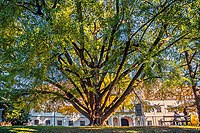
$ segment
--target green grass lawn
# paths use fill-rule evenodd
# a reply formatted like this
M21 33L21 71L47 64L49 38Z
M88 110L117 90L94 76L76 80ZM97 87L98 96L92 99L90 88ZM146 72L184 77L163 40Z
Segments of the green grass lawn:
M183 126L175 127L61 127L43 126L13 126L7 127L3 126L5 127L0 127L0 133L169 133L167 132L176 133L200 133L200 127Z

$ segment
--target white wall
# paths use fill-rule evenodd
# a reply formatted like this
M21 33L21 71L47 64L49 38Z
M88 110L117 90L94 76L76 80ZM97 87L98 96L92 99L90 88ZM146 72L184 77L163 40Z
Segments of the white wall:
M46 125L46 121L49 120L50 120L50 126L54 126L54 120L55 122L55 126L59 126L57 125L57 121L62 121L62 126L69 126L69 121L73 121L73 126L80 126L80 121L85 121L85 125L88 125L89 124L89 120L81 115L80 114L74 115L76 114L72 115L63 115L59 113L55 112L56 113L52 112L47 113L41 112L34 112L33 110L30 112L31 118L30 122L29 120L29 125L35 125L34 122L35 120L39 120L39 124L37 125L41 125L45 126Z
M166 108L170 105L174 106L178 106L178 101L174 100L150 100L152 101L147 101L152 104L152 105L157 104L161 105L161 112L157 112L155 109L153 112L145 112L144 114L144 118L139 118L135 116L134 112L132 113L130 113L126 111L123 113L117 112L118 115L113 115L108 119L108 123L110 126L114 126L113 119L115 117L119 118L118 119L118 126L121 126L121 118L126 117L132 118L132 122L129 122L129 125L132 126L142 126L143 124L138 124L138 119L141 123L141 120L145 120L144 121L144 125L147 125L147 121L151 121L153 126L159 126L159 119L160 121L163 117L164 116L173 116L174 114L174 112L168 112ZM34 120L39 120L39 125L46 125L46 120L50 120L50 125L53 126L54 124L54 118L55 120L55 126L57 126L57 120L62 120L62 126L69 126L69 121L73 121L73 126L80 126L80 122L83 121L85 121L85 125L87 125L89 124L89 120L85 117L84 116L79 114L69 115L63 115L59 113L55 113L54 115L54 112L45 113L41 112L40 113L32 111L30 112L31 116L31 121L29 121L29 125L34 125ZM168 119L170 119L169 117Z
M157 110L155 110L152 112L145 112L145 120L147 125L149 120L150 121L152 122L152 126L160 126L160 125L159 121L162 120L163 120L163 116L173 116L174 114L174 112L169 112L167 109L168 106L173 106L175 107L179 105L178 101L176 100L150 100L152 101L147 101L152 105L160 105L161 107L161 112L157 112ZM173 117L167 117L169 118L165 118L165 120L173 120ZM170 125L169 121L168 123L165 123L165 125ZM182 113L179 114L182 115Z

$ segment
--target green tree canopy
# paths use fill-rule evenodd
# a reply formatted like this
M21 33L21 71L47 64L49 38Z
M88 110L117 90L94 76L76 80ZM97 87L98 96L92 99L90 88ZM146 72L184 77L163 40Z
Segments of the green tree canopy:
M1 52L1 60L0 64L2 84L7 87L16 88L22 92L27 93L31 89L46 84L51 84L55 88L49 92L49 89L42 90L41 94L50 93L69 101L76 109L90 120L90 124L103 124L108 118L119 106L139 83L139 79L159 77L162 64L171 57L162 53L171 51L174 45L192 34L188 29L193 28L193 22L196 22L196 15L198 8L199 2L194 0L171 0L167 1L161 0L146 1L128 0L98 0L63 0L61 1L57 0L53 1L47 0L18 0L8 1L4 0L0 2L1 19L0 32ZM116 87L130 76L131 78L117 94ZM109 74L113 78L105 86L104 82ZM108 104L109 98L115 93L118 95ZM68 82L73 86L69 88L63 82Z

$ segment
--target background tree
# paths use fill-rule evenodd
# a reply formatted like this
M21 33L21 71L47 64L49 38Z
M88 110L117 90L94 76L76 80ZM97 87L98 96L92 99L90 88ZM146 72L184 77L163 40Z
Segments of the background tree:
M195 104L197 108L197 113L199 117L199 122L200 120L200 63L199 65L200 59L200 35L199 33L200 27L199 23L200 17L199 13L197 13L195 18L192 18L190 19L191 25L192 28L186 26L182 28L186 29L184 30L189 30L192 34L182 41L182 44L184 45L181 45L179 53L180 53L181 62L181 66L183 73L181 76L187 78L187 82L184 83L189 86L193 92L195 100ZM199 7L193 6L188 11L194 14L195 14L195 10ZM199 1L198 4L200 3Z
M190 86L184 83L189 81L184 77L179 76L181 75L175 76L175 73L171 73L171 75L166 75L166 79L164 78L161 79L161 78L151 81L146 81L142 87L141 91L143 92L143 100L175 100L178 102L178 106L172 106L166 109L170 110L170 112L177 110L181 112L183 112L183 108L187 108L188 113L194 112L196 111L195 100L193 93L193 92ZM145 101L143 101L146 111L151 110L155 107L151 105L152 106L148 107L149 103Z
M199 64L199 52L200 48L199 41L200 37L199 32L200 27L199 26L199 21L200 17L198 13L196 13L199 3L200 2L196 2L191 4L191 6L188 6L187 11L190 15L188 16L194 16L189 19L184 18L181 20L184 24L180 26L182 31L186 31L191 34L186 37L177 43L180 45L176 45L176 46L169 49L162 53L162 55L166 57L167 65L162 65L162 76L162 80L160 80L161 83L156 82L158 84L154 85L154 89L150 91L154 91L154 98L163 97L161 98L165 99L169 97L173 97L178 100L183 100L185 101L183 106L188 107L194 106L195 104L197 111L197 112L200 117L199 110L199 84L200 86L199 79L199 73L200 69ZM148 89L145 90L148 92ZM182 15L185 16L185 14ZM152 82L154 84L155 82ZM187 103L186 101L187 98Z
M23 123L27 123L29 118L29 113L30 109L24 98L25 97L20 96L19 95L17 99L9 90L0 90L0 108L3 109L2 114L2 120L5 122L9 122L13 125L23 125Z
M81 0L56 1L42 0L35 0L25 1L14 0L12 1L1 1L1 9L1 35L0 39L2 51L0 55L2 59L0 63L0 67L4 73L1 75L1 79L11 86L21 91L21 93L23 88L26 95L31 89L39 86L37 85L51 84L55 88L52 90L41 90L41 94L48 93L60 97L68 101L82 114L90 120L90 125L102 125L109 117L120 105L138 84L140 79L159 76L154 70L161 68L162 60L167 60L168 57L163 56L162 52L168 50L182 39L190 35L190 32L181 29L181 25L190 24L187 20L197 17L187 10L194 5L198 7L199 1L182 0L156 1L132 1L126 0L122 1L118 0L111 1ZM117 93L119 91L114 91L115 87L129 76L131 77L128 83L124 85L124 89ZM109 83L104 86L103 84L108 74L113 78ZM70 88L62 83L68 81L72 87ZM109 99L114 94L117 96L108 104ZM7 82L10 78L11 83Z
M199 117L199 121L200 119L200 63L199 65L200 59L200 54L199 40L194 39L196 40L189 42L189 43L186 48L183 48L181 53L182 58L183 58L181 63L183 64L181 66L183 70L183 76L188 79L188 80L184 83L188 85L193 92L194 97L195 101L195 104L197 108L197 113ZM184 42L187 43L187 41Z

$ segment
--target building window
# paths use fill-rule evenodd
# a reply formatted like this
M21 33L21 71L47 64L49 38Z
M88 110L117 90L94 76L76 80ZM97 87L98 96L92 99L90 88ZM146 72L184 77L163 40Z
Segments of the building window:
M34 125L39 125L39 120L34 120Z
M57 120L57 124L58 126L62 126L62 120Z
M142 110L142 104L135 104L135 112L136 116L142 116L143 111Z
M46 125L50 125L50 120L46 120Z
M85 126L85 121L80 121L80 126Z
M73 126L73 121L69 121L69 126Z
M147 121L147 126L152 126L152 121Z

